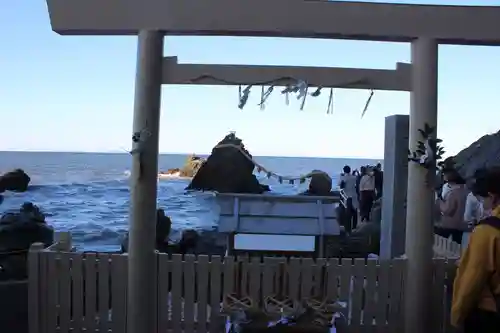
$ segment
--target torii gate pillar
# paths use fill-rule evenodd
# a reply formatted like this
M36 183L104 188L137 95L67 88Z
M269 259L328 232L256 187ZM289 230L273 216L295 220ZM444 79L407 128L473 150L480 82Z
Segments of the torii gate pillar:
M159 133L164 35L157 31L141 31L138 35L137 70L136 74L133 128L134 136L133 140L131 182L130 186L131 194L129 229L127 329L127 333L151 333L155 331L156 311L156 261L155 246L158 169Z
M432 303L432 293L427 290L432 284L433 267L432 263L433 255L434 190L432 185L428 183L428 172L435 173L435 170L427 170L415 163L409 162L408 169L406 245L407 265L407 276L405 280L405 322L404 333L417 333L429 331L432 325L429 307ZM426 122L429 126L436 127L437 121L438 45L437 41L429 38L418 38L412 42L411 50L412 62L412 86L409 131L409 149L414 152L417 147L417 142L422 139L418 130L423 129Z

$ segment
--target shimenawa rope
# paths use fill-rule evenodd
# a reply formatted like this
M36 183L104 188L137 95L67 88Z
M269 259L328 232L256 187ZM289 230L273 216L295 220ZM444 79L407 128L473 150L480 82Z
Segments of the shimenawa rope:
M269 170L253 159L248 153L243 150L241 146L233 144L220 144L213 148L215 149L226 148L231 148L236 149L242 153L247 159L253 163L259 173L265 173L268 179L272 177L277 178L280 183L282 183L285 181L290 184L294 184L297 180L301 184L305 182L307 178L310 178L315 175L324 175L326 172L316 171L310 172L304 175L296 176L283 176Z

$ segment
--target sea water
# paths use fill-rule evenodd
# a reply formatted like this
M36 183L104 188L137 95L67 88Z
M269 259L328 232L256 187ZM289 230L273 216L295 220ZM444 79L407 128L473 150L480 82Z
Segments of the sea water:
M19 208L23 202L30 201L38 205L46 215L46 220L58 231L71 231L74 243L81 250L106 251L117 251L120 247L120 243L128 227L128 216L130 203L129 192L129 181L131 157L127 154L35 152L0 152L0 174L16 168L23 168L32 178L30 190L25 193L4 192L4 201L0 206L0 213ZM173 221L173 238L177 238L183 229L196 229L201 230L212 229L217 226L218 208L212 193L186 192L185 188L189 183L189 179L173 178L159 180L158 206L164 209ZM335 183L345 164L353 167L380 162L376 160L333 158L271 157L254 157L257 161L268 169L282 175L295 176L308 173L314 169L323 170L331 175ZM272 193L281 194L292 194L299 193L307 189L308 183L300 184L280 184L275 178L267 179L265 174L258 175L261 183L271 185ZM164 154L159 157L159 170L181 167L188 155Z

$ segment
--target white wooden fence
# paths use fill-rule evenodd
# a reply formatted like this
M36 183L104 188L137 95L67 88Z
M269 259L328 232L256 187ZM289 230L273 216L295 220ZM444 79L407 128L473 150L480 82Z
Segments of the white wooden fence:
M349 304L345 314L349 321L349 332L400 332L402 321L402 306L405 260L382 261L359 259L352 259L262 258L205 256L157 254L157 332L222 332L224 318L219 314L222 296L229 293L249 296L261 304L266 295L284 295L293 299L316 297L345 301ZM29 268L30 320L30 333L79 332L126 332L127 255L117 254L64 252L60 250L43 250L35 244L30 251ZM429 307L434 315L435 332L448 332L449 290L455 271L454 260L436 259L433 285L429 291L435 298Z
M434 235L434 244L433 248L435 256L437 257L453 259L458 259L461 255L462 249L461 245L455 242L450 238L446 238L438 235Z

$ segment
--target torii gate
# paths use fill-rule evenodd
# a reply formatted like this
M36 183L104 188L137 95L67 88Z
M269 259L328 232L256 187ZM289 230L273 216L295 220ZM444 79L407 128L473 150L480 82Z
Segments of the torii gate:
M500 45L500 6L440 6L323 1L319 0L140 0L47 0L53 30L64 35L138 35L138 54L134 114L134 151L132 176L136 180L131 189L132 201L130 225L128 333L151 332L153 301L152 275L155 268L153 245L156 196L158 142L161 83L169 80L169 66L161 73L164 35L210 35L320 38L405 42L412 42L412 65L409 146L413 152L420 138L418 130L426 124L437 126L437 90L438 44L476 45ZM432 246L433 192L426 184L427 171L412 162L408 168L408 195L406 237L406 253L408 260L405 296L405 333L423 332L429 328L428 309L430 294L427 290L432 278Z

